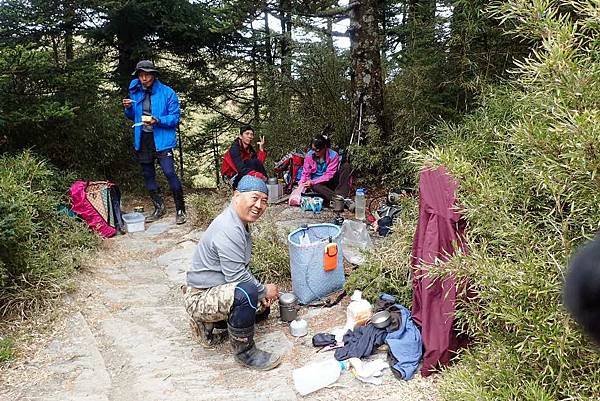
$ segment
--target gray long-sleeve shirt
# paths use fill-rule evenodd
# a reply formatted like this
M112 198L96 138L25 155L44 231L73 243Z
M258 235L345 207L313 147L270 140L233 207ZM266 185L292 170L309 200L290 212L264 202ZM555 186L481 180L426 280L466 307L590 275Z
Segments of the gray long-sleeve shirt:
M251 282L257 285L259 293L259 300L265 296L265 287L252 274L249 269L251 254L252 243L250 235L245 225L240 219L231 204L218 216L211 223L198 243L192 259L192 268L188 270L186 280L188 286L198 288L209 288L232 282Z

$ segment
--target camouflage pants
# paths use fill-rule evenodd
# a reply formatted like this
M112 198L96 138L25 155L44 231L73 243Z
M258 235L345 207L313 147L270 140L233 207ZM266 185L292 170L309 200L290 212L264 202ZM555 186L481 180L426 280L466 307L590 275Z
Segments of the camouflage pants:
M227 320L234 301L234 294L237 281L206 289L201 289L190 287L187 288L184 294L184 303L188 314L193 320L201 322L215 322Z
M218 322L227 320L234 302L235 289L239 282L233 282L206 289L200 289L191 287L187 287L184 293L184 303L188 314L194 321L201 322ZM262 303L259 303L256 313L258 314L263 313L266 309Z

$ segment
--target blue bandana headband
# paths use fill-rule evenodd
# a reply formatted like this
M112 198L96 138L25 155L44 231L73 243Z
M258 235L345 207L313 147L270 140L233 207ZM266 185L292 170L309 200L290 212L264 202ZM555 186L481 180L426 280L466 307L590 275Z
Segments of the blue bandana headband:
M248 175L244 175L241 179L238 184L237 189L238 192L250 192L254 191L261 192L268 195L268 189L264 181L258 178Z

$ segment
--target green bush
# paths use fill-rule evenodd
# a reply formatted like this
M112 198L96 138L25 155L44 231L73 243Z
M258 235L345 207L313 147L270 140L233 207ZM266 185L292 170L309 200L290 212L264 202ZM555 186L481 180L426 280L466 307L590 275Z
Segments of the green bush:
M59 211L59 206L65 203L66 188L73 178L61 176L47 164L27 151L17 156L5 156L0 158L0 245L0 315L27 308L61 293L68 284L68 278L79 265L84 252L97 244L97 238L81 222L67 216Z
M205 229L212 221L223 209L223 202L218 197L216 193L204 193L200 194L193 194L186 196L186 204L192 213L192 222L194 226L203 229Z
M0 338L0 364L7 362L13 359L14 357L13 344L11 339L9 338Z
M259 281L280 284L288 284L291 279L289 256L286 237L279 232L272 217L267 212L260 222L253 231L253 238L252 236L253 247L252 258L250 264L252 272Z
M6 149L14 153L31 148L47 159L55 166L84 174L87 179L116 179L115 175L125 175L135 166L131 156L131 129L123 114L119 96L115 96L114 88L110 87L103 78L102 66L98 61L102 55L95 53L95 47L78 48L74 60L59 60L55 52L44 46L0 45L0 92L4 94L0 99L0 119L4 122L1 133L7 137Z
M492 90L484 97L482 109L458 126L444 126L439 129L446 138L433 149L411 153L411 160L419 166L445 165L460 182L458 198L468 222L469 255L454 259L434 274L449 272L470 282L477 295L466 302L459 302L458 322L475 340L474 346L462 354L461 362L444 373L441 390L447 400L529 400L596 399L600 388L600 361L597 348L587 340L563 309L561 297L564 271L574 248L596 233L600 219L599 150L600 137L599 88L594 83L600 79L600 65L596 56L597 9L582 2L563 2L543 3L543 10L535 8L533 2L503 2L501 16L521 21L518 34L542 35L542 46L519 66L517 80L514 85Z

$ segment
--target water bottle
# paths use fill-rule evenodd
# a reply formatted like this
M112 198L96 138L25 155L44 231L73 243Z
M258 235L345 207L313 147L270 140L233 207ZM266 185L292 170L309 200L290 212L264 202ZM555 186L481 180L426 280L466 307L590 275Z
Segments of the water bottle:
M362 292L356 289L351 297L351 301L347 308L347 319L344 328L345 331L350 330L354 330L357 326L361 326L366 325L373 313L371 304L366 300L362 298Z
M299 239L300 245L310 245L311 243L310 236L309 238L308 231L308 225L305 224L301 226L304 230Z
M365 220L366 216L365 213L366 205L365 190L362 188L357 188L355 198L355 218L359 220Z
M312 363L311 363L292 372L295 389L303 396L330 385L336 382L339 378L342 371L348 369L348 363L345 361L338 361L332 358L321 361Z

